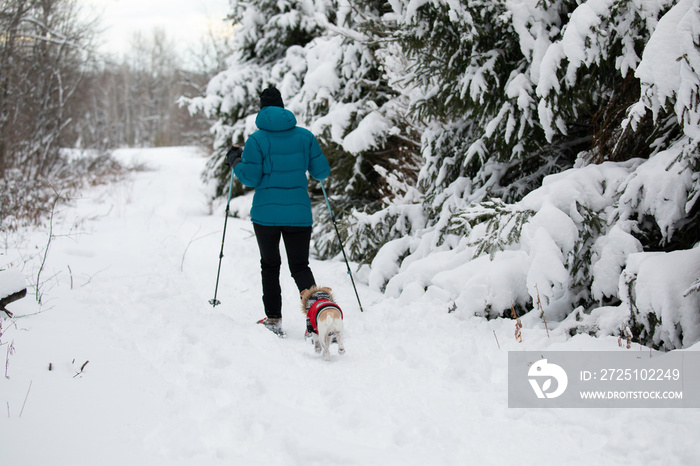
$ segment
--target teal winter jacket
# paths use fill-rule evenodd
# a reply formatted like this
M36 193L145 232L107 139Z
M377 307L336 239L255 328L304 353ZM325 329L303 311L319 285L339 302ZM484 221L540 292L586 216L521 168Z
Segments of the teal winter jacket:
M244 185L256 188L251 211L251 218L254 223L267 226L311 226L313 222L306 172L319 181L327 178L330 173L330 167L314 135L309 131L296 125L296 118L290 111L280 107L269 106L261 109L256 119L256 124L259 129L248 138L242 154L242 161L234 167L235 174Z

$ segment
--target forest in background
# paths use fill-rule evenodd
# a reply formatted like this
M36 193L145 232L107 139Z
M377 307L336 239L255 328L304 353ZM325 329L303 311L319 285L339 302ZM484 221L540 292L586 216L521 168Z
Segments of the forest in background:
M111 150L121 147L155 147L188 145L211 146L210 122L200 116L192 116L176 102L183 96L195 96L204 92L208 80L223 67L226 39L204 38L184 56L177 53L174 45L162 30L135 34L124 57L110 57L99 52L100 30L99 18L86 18L76 0L7 0L0 4L0 152L0 227L5 232L21 225L42 221L58 198L66 198L77 186L118 175L122 169L108 156ZM74 157L76 151L89 151L90 156Z

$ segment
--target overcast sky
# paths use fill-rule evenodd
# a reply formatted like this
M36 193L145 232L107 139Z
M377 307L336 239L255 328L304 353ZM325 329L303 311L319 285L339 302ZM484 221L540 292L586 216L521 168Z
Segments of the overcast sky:
M180 51L186 50L190 45L195 43L207 33L208 26L213 25L220 26L229 10L227 0L80 0L86 10L100 15L105 44L102 50L109 53L121 54L128 51L133 34L138 31L150 36L154 28L158 27L165 30L168 38L177 44Z

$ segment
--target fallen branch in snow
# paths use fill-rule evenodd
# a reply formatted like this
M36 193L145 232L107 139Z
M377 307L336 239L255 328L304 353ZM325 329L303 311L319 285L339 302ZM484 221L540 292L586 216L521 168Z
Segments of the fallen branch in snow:
M498 348L501 349L497 336L495 330L493 332Z
M184 263L186 254L191 244L199 240L213 235L217 233L218 232L214 232L195 238L191 239L185 249L182 256L180 268L180 272L184 270ZM199 228L195 234L195 235L199 232Z
M80 286L81 288L86 286L91 283L92 279L97 275L109 269L112 266L108 266L104 268L93 274L88 276L88 280Z
M75 378L81 375L89 362L89 360L86 360L80 368L80 370L72 377ZM75 362L75 361L76 360L72 361Z
M25 397L19 416L21 419L27 400L29 395L30 389L31 391L32 383L34 381L30 381L29 387Z
M69 271L70 283L70 288L72 291L73 287L73 278L72 271L70 265L67 265L68 271Z

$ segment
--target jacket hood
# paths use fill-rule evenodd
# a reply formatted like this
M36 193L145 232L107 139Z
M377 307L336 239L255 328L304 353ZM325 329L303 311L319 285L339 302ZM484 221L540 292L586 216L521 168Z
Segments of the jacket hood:
M270 131L285 131L293 128L297 125L297 120L291 111L280 107L272 106L261 108L256 118L256 126L260 129Z

